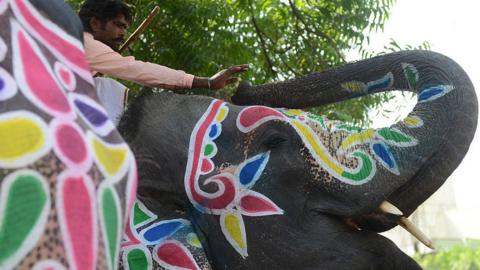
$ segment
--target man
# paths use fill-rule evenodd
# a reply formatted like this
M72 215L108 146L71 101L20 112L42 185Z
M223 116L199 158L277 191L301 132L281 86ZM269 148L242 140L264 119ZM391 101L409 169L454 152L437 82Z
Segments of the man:
M86 0L81 7L79 15L85 30L84 37L85 53L93 75L99 73L126 80L135 82L142 85L153 87L158 87L172 90L190 88L205 88L217 90L237 81L239 79L231 76L248 69L248 65L237 65L221 71L211 77L200 77L185 73L184 71L176 70L167 67L152 63L135 60L132 56L124 57L117 52L125 37L126 30L131 20L129 6L120 0ZM117 82L96 79L99 97L114 121L118 120L123 110L123 106L125 87Z

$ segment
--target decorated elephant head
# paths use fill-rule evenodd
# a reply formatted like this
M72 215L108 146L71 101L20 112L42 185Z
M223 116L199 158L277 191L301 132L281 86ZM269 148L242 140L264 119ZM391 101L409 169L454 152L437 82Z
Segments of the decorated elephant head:
M98 102L89 68L84 55L82 40L82 27L78 18L62 0L39 1L19 0L0 0L0 269L116 269L126 213L133 204L136 191L136 170L133 155Z
M414 269L420 267L387 239L377 234L399 224L413 231L407 217L440 186L458 165L467 151L476 129L477 115L477 101L473 87L468 77L456 63L441 54L425 51L407 51L377 57L301 78L254 87L242 84L233 99L236 103L249 106L239 106L205 97L145 92L131 105L122 120L120 130L135 153L139 170L138 201L131 215L122 259L125 265L147 264L194 269L208 268L208 261L214 269ZM394 89L416 91L418 103L408 117L390 127L375 129L362 129L299 110L305 108ZM418 237L429 246L429 240L417 233Z

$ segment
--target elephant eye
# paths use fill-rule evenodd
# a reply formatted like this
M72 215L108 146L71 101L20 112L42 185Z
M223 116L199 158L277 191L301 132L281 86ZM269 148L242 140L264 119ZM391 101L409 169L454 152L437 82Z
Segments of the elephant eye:
M269 138L264 142L265 147L266 147L269 149L277 148L283 143L287 141L287 139L283 137L277 135Z

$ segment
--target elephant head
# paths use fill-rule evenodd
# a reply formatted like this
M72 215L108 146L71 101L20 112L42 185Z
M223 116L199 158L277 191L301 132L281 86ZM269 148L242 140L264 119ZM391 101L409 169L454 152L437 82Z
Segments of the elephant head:
M135 263L133 254L140 254L144 261L165 267L178 266L191 269L206 268L209 264L216 269L412 269L420 267L392 243L377 233L407 222L406 218L444 182L464 157L475 132L477 119L477 100L470 79L455 62L440 54L424 51L407 51L377 57L301 78L253 87L243 84L232 99L240 106L205 97L145 92L133 102L121 121L120 131L135 153L139 171L138 203L131 215L123 257L129 265ZM361 129L298 110L306 107L329 103L392 89L417 91L418 103L408 117L390 127L375 129ZM195 235L203 247L201 251L191 241ZM171 260L172 249L184 255ZM393 204L398 208L384 208Z

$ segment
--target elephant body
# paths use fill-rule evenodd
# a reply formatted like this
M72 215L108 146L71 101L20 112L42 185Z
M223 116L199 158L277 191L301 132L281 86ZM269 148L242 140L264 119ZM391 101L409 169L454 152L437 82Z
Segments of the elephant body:
M301 78L259 86L241 85L232 100L247 107L205 97L176 95L171 93L145 91L132 104L122 119L119 129L136 156L139 170L138 204L156 218L147 225L131 223L131 237L127 239L130 244L123 256L129 263L127 254L137 247L149 248L150 252L139 253L155 266L172 267L162 259L168 256L162 250L174 242L177 250L187 250L185 261L202 261L197 268L235 269L419 269L418 265L391 242L376 233L392 228L399 223L400 216L381 212L378 208L382 201L392 202L407 217L442 184L458 165L467 151L476 129L477 103L473 86L461 68L446 56L426 51L406 51L365 60ZM363 129L315 115L298 109L395 89L415 91L418 97L417 105L408 117L390 127L375 129ZM187 229L202 244L203 250L196 247L185 237ZM155 231L163 231L155 241L145 239ZM178 220L183 220L185 225L179 225Z

